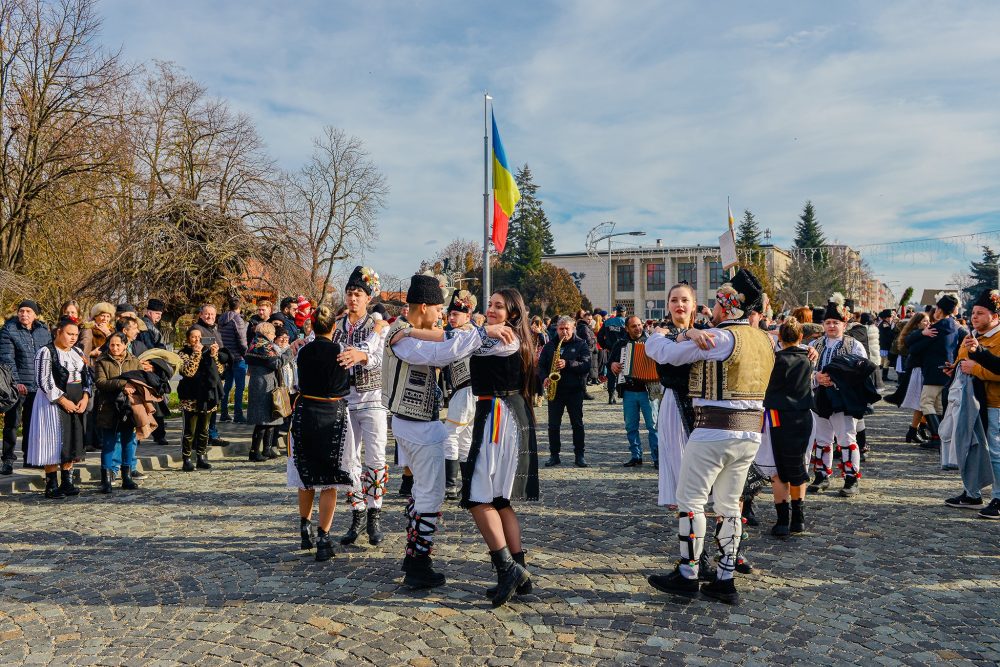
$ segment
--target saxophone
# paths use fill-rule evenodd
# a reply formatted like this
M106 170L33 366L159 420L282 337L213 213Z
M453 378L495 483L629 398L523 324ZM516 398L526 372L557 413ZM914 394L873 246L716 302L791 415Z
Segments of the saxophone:
M558 368L558 362L560 358L562 340L561 337L554 352L548 377L549 383L546 389L546 399L550 401L554 400L556 393L558 383L561 378L561 373Z

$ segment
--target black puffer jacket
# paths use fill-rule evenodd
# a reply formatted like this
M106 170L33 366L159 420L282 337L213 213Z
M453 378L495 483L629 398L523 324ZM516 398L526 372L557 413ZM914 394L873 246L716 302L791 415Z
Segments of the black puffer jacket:
M7 320L0 330L0 363L9 368L13 375L16 383L24 384L30 393L36 390L35 366L35 357L39 349L52 342L52 338L49 329L41 321L36 319L30 330L22 325L15 316Z

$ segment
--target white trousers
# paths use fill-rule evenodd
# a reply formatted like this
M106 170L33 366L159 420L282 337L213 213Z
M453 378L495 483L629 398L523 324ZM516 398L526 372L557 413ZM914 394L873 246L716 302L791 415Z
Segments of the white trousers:
M448 414L444 423L448 431L448 436L444 444L444 453L445 459L466 462L471 447L475 414L475 397L472 393L471 387L466 387L456 392L449 401Z
M386 464L387 424L386 411L380 408L349 409L349 416L354 438L354 446L351 452L350 471L359 482L347 495L353 511L381 508L388 479L388 468Z
M439 512L445 498L445 482L444 451L441 444L419 444L400 438L397 434L396 441L402 459L404 455L406 462L413 474L413 485L411 493L414 511L421 515L433 515Z
M845 475L860 476L860 453L857 443L857 420L843 413L834 413L827 419L814 414L815 432L812 459L813 469L828 476L832 473L834 457L834 438L837 443L836 447L838 466Z

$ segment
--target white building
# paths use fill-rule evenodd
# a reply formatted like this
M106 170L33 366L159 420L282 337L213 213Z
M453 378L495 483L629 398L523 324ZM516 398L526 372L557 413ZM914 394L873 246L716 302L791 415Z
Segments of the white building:
M593 259L584 252L560 253L544 256L543 260L566 270L576 279L582 291L596 308L614 309L609 304L624 305L628 313L647 319L659 319L665 316L667 292L674 284L685 281L694 287L699 304L713 306L716 289L727 280L728 276L722 268L719 246L664 246L658 240L657 245L615 249L611 251L612 280L610 296L608 276L609 257L606 250ZM791 260L789 254L772 244L761 247L770 276L782 275Z

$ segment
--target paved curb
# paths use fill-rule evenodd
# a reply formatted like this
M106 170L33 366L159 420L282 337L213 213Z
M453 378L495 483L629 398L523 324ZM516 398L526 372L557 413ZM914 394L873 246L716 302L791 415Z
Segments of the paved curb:
M181 433L181 421L177 419L167 420L168 439L173 443L168 447L159 447L148 440L140 442L137 452L137 469L146 472L160 470L178 469L182 461L180 445ZM219 424L220 437L230 443L225 448L210 447L208 453L209 460L217 460L233 457L245 456L249 453L252 427L244 425ZM0 497L18 493L44 491L44 476L40 470L16 468L13 475L0 477ZM100 452L87 452L87 462L73 467L80 471L80 478L82 482L100 481Z

